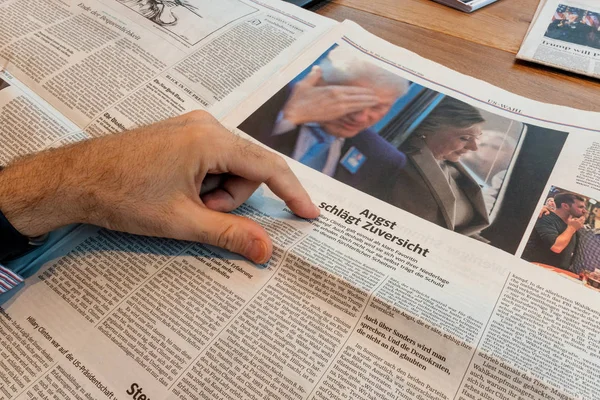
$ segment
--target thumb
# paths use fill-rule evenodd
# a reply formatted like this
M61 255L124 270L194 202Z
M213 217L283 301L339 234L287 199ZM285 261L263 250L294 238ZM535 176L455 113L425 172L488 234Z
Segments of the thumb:
M322 76L322 71L320 67L318 66L313 66L309 74L302 80L302 84L305 86L309 87L313 87L318 83Z
M194 202L192 207L187 207L187 215L183 222L183 239L201 242L219 247L241 255L258 264L263 264L270 259L272 252L272 242L265 230L258 224L248 218L208 209Z

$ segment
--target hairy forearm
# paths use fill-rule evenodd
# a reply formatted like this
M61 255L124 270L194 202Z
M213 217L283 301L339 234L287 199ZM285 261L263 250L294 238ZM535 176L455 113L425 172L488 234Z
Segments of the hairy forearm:
M70 146L66 148L47 151L23 158L11 164L0 172L0 210L17 230L24 235L31 237L41 235L59 227L76 222L80 222L82 214L81 206L84 202L74 200L81 196L71 184L71 178L68 173L79 167L73 158L74 153L81 153Z
M571 240L572 236L576 233L576 229L570 226L568 226L564 232L559 235L555 241L554 245L551 247L551 251L555 253L560 253L567 247Z
M274 193L283 198L292 211L305 218L316 218L320 213L285 161L273 153L232 134L206 112L197 111L131 131L99 138L26 157L13 163L0 173L0 209L16 229L26 236L37 236L71 223L86 223L129 233L209 243L241 254L258 263L266 263L272 252L272 244L266 231L251 219L227 213L243 203L264 181ZM201 197L201 188L216 174L223 178Z

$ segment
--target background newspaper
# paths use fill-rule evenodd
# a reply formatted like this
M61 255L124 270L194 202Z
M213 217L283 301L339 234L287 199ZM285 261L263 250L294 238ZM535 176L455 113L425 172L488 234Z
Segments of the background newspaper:
M600 77L600 8L597 2L589 0L572 1L568 0L542 0L539 5L531 25L518 53L517 58L539 63L594 77Z
M290 164L323 211L316 221L299 220L264 186L237 212L262 223L275 241L274 257L263 269L222 250L199 244L134 236L83 225L61 238L28 266L45 263L0 315L0 399L57 397L63 399L199 399L203 398L360 399L380 398L425 399L473 398L598 399L594 384L600 370L598 293L579 280L518 260L547 195L557 186L581 194L591 200L600 198L597 161L597 114L537 103L458 74L372 36L351 22L338 24L275 2L239 2L256 7L256 12L218 26L214 33L190 45L192 33L174 32L165 15L143 18L123 4L92 2L65 4L37 0L3 2L0 12L11 15L0 52L6 65L1 88L3 162L36 150L119 131L204 106L234 128L334 48L342 48L411 82L409 94L428 101L449 97L471 104L485 114L490 127L501 130L502 145L494 153L506 169L483 177L489 228L509 220L513 230L477 232L478 240L424 220L388 202L352 188L290 159ZM402 114L401 98L378 133L394 144L411 131L396 129L413 114ZM106 30L80 50L70 37L92 37L98 18ZM536 164L547 174L524 186L520 198L517 183L537 173ZM549 141L536 152L526 142L542 133ZM104 74L88 75L102 61ZM274 35L285 43L274 52ZM212 7L196 8L205 19ZM501 240L503 236L517 237L517 244ZM65 58L62 65L52 65L61 53ZM482 165L471 159L473 171Z

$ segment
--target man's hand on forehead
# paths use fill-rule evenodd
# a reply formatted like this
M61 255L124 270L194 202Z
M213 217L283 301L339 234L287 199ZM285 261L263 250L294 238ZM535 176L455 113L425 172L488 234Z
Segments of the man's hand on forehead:
M283 109L284 118L294 124L299 125L310 122L320 123L335 120L345 115L378 105L380 101L379 97L374 89L360 86L330 85L321 85L322 70L316 65L306 77L295 85L290 96Z

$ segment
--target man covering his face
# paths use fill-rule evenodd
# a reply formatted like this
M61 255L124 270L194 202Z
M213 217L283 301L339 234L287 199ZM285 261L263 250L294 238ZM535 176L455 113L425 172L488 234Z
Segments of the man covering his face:
M404 167L405 155L370 128L384 117L398 98L405 94L408 89L408 81L363 59L359 58L352 51L337 47L302 79L285 87L240 125L240 129L280 152L312 168L377 197L383 198L382 190L387 186L383 179L390 183L395 173Z

